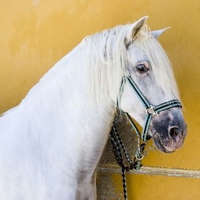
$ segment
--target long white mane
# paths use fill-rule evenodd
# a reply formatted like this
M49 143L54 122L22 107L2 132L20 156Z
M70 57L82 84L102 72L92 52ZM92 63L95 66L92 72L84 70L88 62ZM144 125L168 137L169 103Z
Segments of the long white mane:
M86 38L84 42L86 43L87 54L86 56L88 60L87 70L89 73L87 74L88 78L87 79L90 86L90 94L96 98L97 103L102 102L103 99L110 104L114 102L109 102L111 98L116 96L118 92L120 83L122 79L126 72L126 47L124 42L127 32L130 27L128 26L118 26L118 27L108 30L101 32ZM104 94L102 97L102 93Z
M84 95L88 100L89 105L92 106L91 102L96 104L93 106L97 106L104 102L105 102L104 106L109 105L115 105L116 102L111 101L117 99L118 94L121 81L123 76L127 74L127 55L126 53L128 45L132 44L143 50L151 64L152 71L157 81L157 85L162 88L163 91L174 94L174 97L179 99L179 94L171 65L164 51L156 39L151 34L150 28L145 24L137 37L133 39L132 32L132 28L134 24L130 24L126 25L123 25L86 37L72 52L57 63L55 67L50 70L41 80L37 85L32 88L27 96L24 100L27 101L29 97L36 98L44 98L46 99L49 94L48 89L50 84L54 86L50 87L53 91L58 89L53 87L55 86L60 87L52 82L58 82L55 78L56 76L60 78L60 72L63 71L63 74L70 73L67 69L70 64L70 59L74 59L75 56L69 56L72 54L78 54L79 50L84 51L80 61L76 63L77 71L81 68L81 72L75 72L76 79L79 75L79 81L88 86L87 88L84 88ZM71 76L68 74L70 84L72 85L72 89L77 90L77 88L73 88L73 81L71 80L74 74ZM61 68L63 60L67 66ZM59 85L61 86L62 82L59 81ZM43 93L43 95L39 93Z

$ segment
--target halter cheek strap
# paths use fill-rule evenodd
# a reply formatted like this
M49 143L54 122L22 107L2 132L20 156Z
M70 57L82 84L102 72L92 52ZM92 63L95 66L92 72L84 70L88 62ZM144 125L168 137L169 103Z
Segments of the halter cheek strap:
M148 132L151 120L154 115L159 113L159 112L175 107L183 108L180 102L176 99L165 102L160 104L156 106L150 104L141 91L130 76L124 76L122 79L120 90L117 99L117 105L118 109L126 115L135 131L138 136L140 136L141 140L143 140L145 143L148 139ZM129 114L125 112L121 109L121 101L122 95L126 81L129 83L136 93L142 102L146 110L147 115L145 121L144 127L143 128L142 133L139 132L136 126L132 120Z

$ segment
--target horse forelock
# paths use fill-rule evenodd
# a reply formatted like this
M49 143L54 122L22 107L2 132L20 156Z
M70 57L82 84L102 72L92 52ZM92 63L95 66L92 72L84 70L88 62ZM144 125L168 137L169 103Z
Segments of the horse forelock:
M155 78L156 82L155 84L156 84L166 93L170 93L170 96L172 93L174 97L180 100L178 88L175 80L173 70L170 62L165 52L159 42L151 35L151 30L146 24L143 29L134 42L134 45L139 46L137 47L143 50L143 51L150 63L152 68L152 72Z

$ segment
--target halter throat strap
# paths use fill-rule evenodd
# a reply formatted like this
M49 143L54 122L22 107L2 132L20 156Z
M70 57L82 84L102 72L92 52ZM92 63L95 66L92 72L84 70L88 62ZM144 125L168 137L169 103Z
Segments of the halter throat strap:
M140 135L140 139L142 139L145 143L148 139L148 132L151 120L154 115L159 113L159 112L175 107L183 108L180 102L176 99L171 100L160 104L156 106L150 104L136 84L133 80L130 75L128 76L124 76L122 79L122 80L119 92L117 99L117 107L120 111L126 115L135 131L137 135ZM127 81L134 90L143 104L146 110L147 115L146 116L145 123L141 135L131 118L129 114L125 112L121 109L121 100L124 89L125 84Z

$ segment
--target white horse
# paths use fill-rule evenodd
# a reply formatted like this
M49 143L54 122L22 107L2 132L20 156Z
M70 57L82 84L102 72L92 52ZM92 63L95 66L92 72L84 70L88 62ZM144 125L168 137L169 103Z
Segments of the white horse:
M148 17L144 17L134 23L116 27L85 38L77 47L62 59L33 87L25 98L18 106L3 114L0 120L0 200L96 200L95 171L107 141L116 110L116 100L119 94L120 85L123 77L130 76L134 81L151 104L156 105L174 99L180 99L170 64L163 50L155 38L163 31L151 32L145 22ZM165 152L172 152L182 146L186 133L186 126L180 108L171 108L152 117L148 134L153 138L158 148ZM120 103L120 108L143 125L146 113L143 104L129 84L125 84Z

